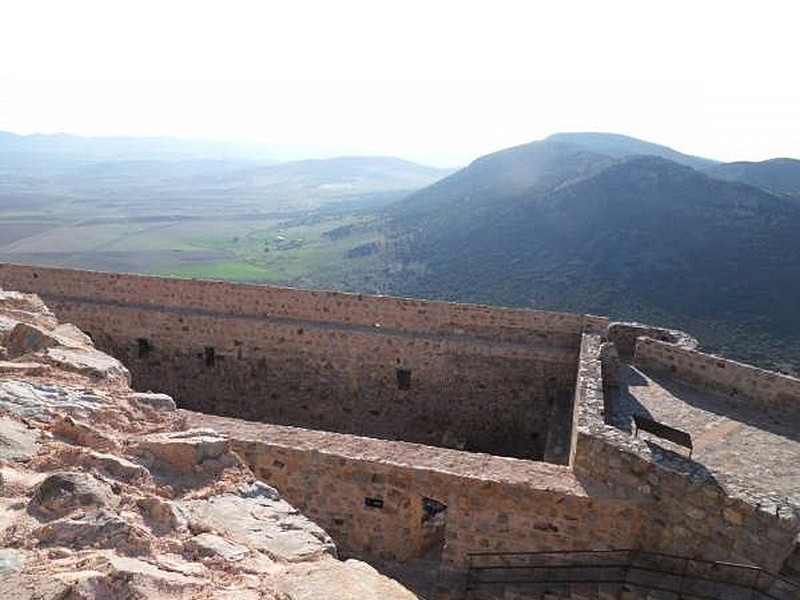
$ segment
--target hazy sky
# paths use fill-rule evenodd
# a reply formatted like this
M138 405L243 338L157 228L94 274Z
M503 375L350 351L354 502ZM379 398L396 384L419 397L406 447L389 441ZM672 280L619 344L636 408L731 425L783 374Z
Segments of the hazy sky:
M541 138L558 131L614 131L666 144L683 151L728 160L800 155L800 92L797 3L788 1L566 1L327 0L192 1L160 0L53 1L22 0L5 2L0 10L0 129L21 133L60 131L88 135L156 135L317 145L334 153L391 154L435 164L459 165L487 152Z

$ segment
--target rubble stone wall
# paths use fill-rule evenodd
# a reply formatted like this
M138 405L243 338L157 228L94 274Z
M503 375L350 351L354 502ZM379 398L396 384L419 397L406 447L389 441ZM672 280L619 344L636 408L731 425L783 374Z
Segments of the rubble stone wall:
M642 336L678 345L688 349L693 349L697 347L698 341L682 331L653 326L634 322L612 322L607 329L607 339L615 345L619 355L626 361L630 361L634 355L637 339Z
M503 455L541 458L552 402L572 393L581 330L586 326L603 328L602 318L528 310L495 309L481 306L193 280L186 280L0 264L0 287L39 293L63 321L71 321L89 333L100 348L122 360L132 372L134 388L168 392L183 408L297 426L457 447Z
M233 436L233 446L258 476L276 486L288 500L330 533L342 550L360 557L404 562L422 557L440 559L445 571L464 572L469 552L489 552L623 548L634 546L640 524L640 511L635 501L588 497L567 467L428 448L412 444L255 424L241 426L202 416L195 424L206 423ZM426 498L447 509L435 516L425 513Z
M757 403L767 408L780 411L797 413L800 409L796 398L800 398L800 379L795 378L716 356L692 350L664 342L645 337L637 339L634 364L653 372L667 374L700 388L734 397L746 397L750 403Z
M644 441L603 423L604 400L601 372L601 338L593 334L584 334L576 390L576 414L574 450L571 465L576 476L587 485L599 485L611 497L636 501L642 508L642 523L637 548L707 559L759 565L773 572L779 571L783 562L793 549L800 525L791 513L782 511L779 504L768 498L740 498L729 495L702 466L685 457L669 455L653 450ZM699 353L672 347L674 352L691 356ZM649 349L651 342L659 349L664 343L641 338Z

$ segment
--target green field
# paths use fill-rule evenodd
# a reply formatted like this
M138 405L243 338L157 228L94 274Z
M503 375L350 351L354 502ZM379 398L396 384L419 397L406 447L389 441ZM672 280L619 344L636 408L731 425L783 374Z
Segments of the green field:
M364 216L357 211L315 214L282 218L249 216L206 218L176 218L170 215L138 215L133 219L108 216L64 215L58 220L40 218L37 222L28 216L3 215L0 231L0 260L4 261L172 276L301 285L319 287L344 287L355 269L361 273L371 271L371 264L386 260L381 253L385 243L377 218Z

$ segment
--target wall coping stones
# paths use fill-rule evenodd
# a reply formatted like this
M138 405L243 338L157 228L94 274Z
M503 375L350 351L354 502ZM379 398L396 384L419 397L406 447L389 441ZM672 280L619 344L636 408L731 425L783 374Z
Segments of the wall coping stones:
M184 309L205 309L217 307L217 298L227 296L233 312L274 318L287 317L335 322L341 320L353 325L377 326L414 331L489 334L511 341L517 333L533 330L578 335L586 327L595 328L605 326L605 318L588 315L529 309L492 307L484 305L383 296L371 296L346 292L307 290L280 286L175 278L8 264L0 264L0 286L11 289L30 290L48 298L65 294L67 287L71 294L85 299L86 291L96 300L129 302L133 290L149 289L150 297L139 297L140 303ZM479 316L481 323L475 324Z
M247 421L182 410L189 427L210 427L230 437L234 442L256 442L275 447L283 447L322 454L335 455L348 459L385 464L420 471L433 471L473 479L521 486L532 489L586 497L586 492L567 466L454 450L400 441L391 441L354 435Z

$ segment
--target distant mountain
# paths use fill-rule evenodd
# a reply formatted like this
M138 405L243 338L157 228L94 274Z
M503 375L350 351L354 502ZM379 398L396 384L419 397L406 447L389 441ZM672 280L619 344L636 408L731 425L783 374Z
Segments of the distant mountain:
M593 132L570 132L568 133L556 133L545 140L570 143L580 146L588 150L614 158L621 158L633 156L656 156L698 169L714 166L718 161L700 157L684 154L666 146L656 144L620 134Z
M502 150L479 158L469 165L430 187L419 191L405 200L397 210L398 218L407 213L414 219L424 215L429 218L443 220L471 220L486 210L491 210L500 199L513 197L524 193L545 192L595 174L622 158L646 155L657 156L696 168L708 168L717 164L713 160L687 155L666 147L623 135L606 133L557 133L543 140Z
M286 187L312 189L343 193L369 189L412 191L429 185L450 174L452 170L434 168L392 157L353 156L288 162L271 165L254 167L232 174L230 180L245 182L256 186L273 187Z
M68 134L44 134L18 135L7 132L0 132L0 160L6 163L15 159L20 164L32 161L55 168L60 166L107 162L149 160L168 161L206 160L242 160L264 162L273 162L280 158L278 147L262 144L189 140L160 137L87 137Z
M686 166L655 156L614 159L566 142L560 136L491 155L394 205L389 212L389 293L596 313L681 327L701 337L713 349L764 363L774 359L780 346L800 365L800 204L793 198L777 196L747 185L715 179ZM444 213L448 218L429 218Z
M760 162L736 162L720 164L704 169L706 173L716 178L745 183L776 193L791 194L800 194L800 160L788 158L777 158Z
M21 136L0 132L0 176L4 185L0 192L7 197L36 199L45 197L95 206L102 204L119 211L118 216L124 216L135 203L137 212L160 203L167 212L181 213L227 209L279 211L310 210L330 202L387 202L429 185L449 174L451 170L437 169L390 157L350 157L284 162L275 162L276 148L262 145L187 141L162 138L89 138L62 134Z
M507 149L479 158L463 169L411 195L395 206L392 215L395 220L413 226L423 222L425 228L482 227L485 219L507 200L523 193L542 192L593 174L614 162L611 158L585 149L579 145L549 140L544 140Z

